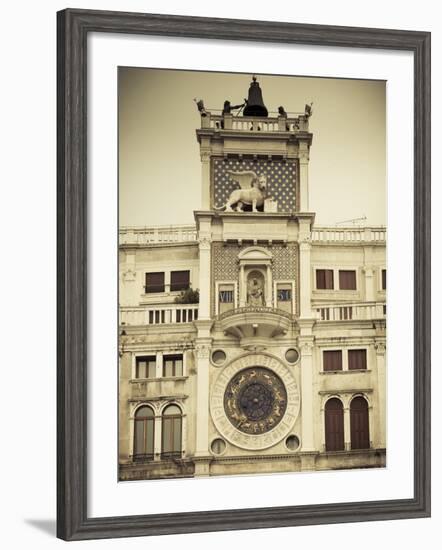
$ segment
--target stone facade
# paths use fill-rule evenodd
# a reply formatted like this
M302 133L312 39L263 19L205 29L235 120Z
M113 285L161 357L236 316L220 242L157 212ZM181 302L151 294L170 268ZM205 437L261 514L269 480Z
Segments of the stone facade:
M308 116L241 119L242 126L230 115L206 115L197 131L202 163L202 207L194 212L195 226L160 228L120 228L120 283L119 456L121 480L377 467L386 464L385 401L386 289L385 228L327 228L314 226L314 214L308 210L308 156L313 137L308 131ZM225 198L233 187L220 188L228 179L222 168L223 159L231 160L232 169L265 170L276 199L263 205L262 211L222 211L214 201ZM291 181L284 183L280 165L288 162ZM283 198L289 185L294 187L293 197ZM199 290L199 301L191 294L186 289Z

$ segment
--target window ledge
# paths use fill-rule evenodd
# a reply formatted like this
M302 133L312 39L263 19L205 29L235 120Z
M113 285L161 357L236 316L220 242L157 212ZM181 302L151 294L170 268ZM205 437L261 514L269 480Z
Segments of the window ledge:
M168 377L146 378L133 378L128 381L131 383L146 383L162 381L177 381L186 380L190 377L186 376L179 376L175 377Z
M333 375L338 374L342 374L363 373L367 373L372 371L372 369L353 369L351 370L341 370L319 371L319 374L326 375L331 374Z
M357 295L361 292L360 291L359 289L319 289L315 288L312 292L321 294L334 293L344 293L353 295Z

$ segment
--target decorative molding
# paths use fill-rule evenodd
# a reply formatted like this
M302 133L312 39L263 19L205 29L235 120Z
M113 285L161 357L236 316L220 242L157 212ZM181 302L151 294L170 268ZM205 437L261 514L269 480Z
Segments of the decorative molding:
M385 355L386 349L386 342L384 341L375 341L374 347L377 355Z
M198 237L199 246L200 250L210 250L211 244L212 243L210 235L206 234L199 234Z
M125 272L124 271L122 277L124 282L132 282L136 280L136 271L132 269L128 268Z
M305 356L311 356L313 352L314 344L314 339L315 338L311 337L307 339L299 339L299 346L301 353L301 359Z
M195 354L197 359L209 359L210 356L211 346L210 344L197 344L195 347Z

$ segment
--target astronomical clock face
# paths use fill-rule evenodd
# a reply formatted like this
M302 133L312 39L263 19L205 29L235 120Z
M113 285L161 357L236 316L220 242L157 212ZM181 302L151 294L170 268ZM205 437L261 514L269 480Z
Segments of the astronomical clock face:
M282 441L293 428L299 413L300 397L293 369L274 357L263 353L255 353L240 357L229 364L220 371L213 383L210 400L210 410L213 421L220 435L237 447L254 451L268 448Z
M269 369L261 367L253 367L242 370L231 379L225 391L224 398L224 407L227 417L235 428L246 434L263 434L275 428L284 416L287 406L287 392L281 379Z

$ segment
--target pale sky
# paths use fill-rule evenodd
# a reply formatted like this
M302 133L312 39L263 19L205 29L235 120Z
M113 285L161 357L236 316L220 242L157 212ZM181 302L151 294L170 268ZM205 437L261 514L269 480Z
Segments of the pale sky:
M119 226L141 226L194 223L193 211L200 209L201 185L199 145L194 131L200 127L200 116L192 98L203 98L206 109L221 109L226 98L234 104L242 103L247 96L252 75L136 68L119 68ZM313 115L310 120L310 130L313 134L313 142L310 150L309 181L310 211L317 213L315 224L326 225L366 216L368 225L384 225L386 221L386 165L385 82L356 80L269 76L257 74L268 111L275 111L282 104L287 112L303 112L305 104L313 101Z

